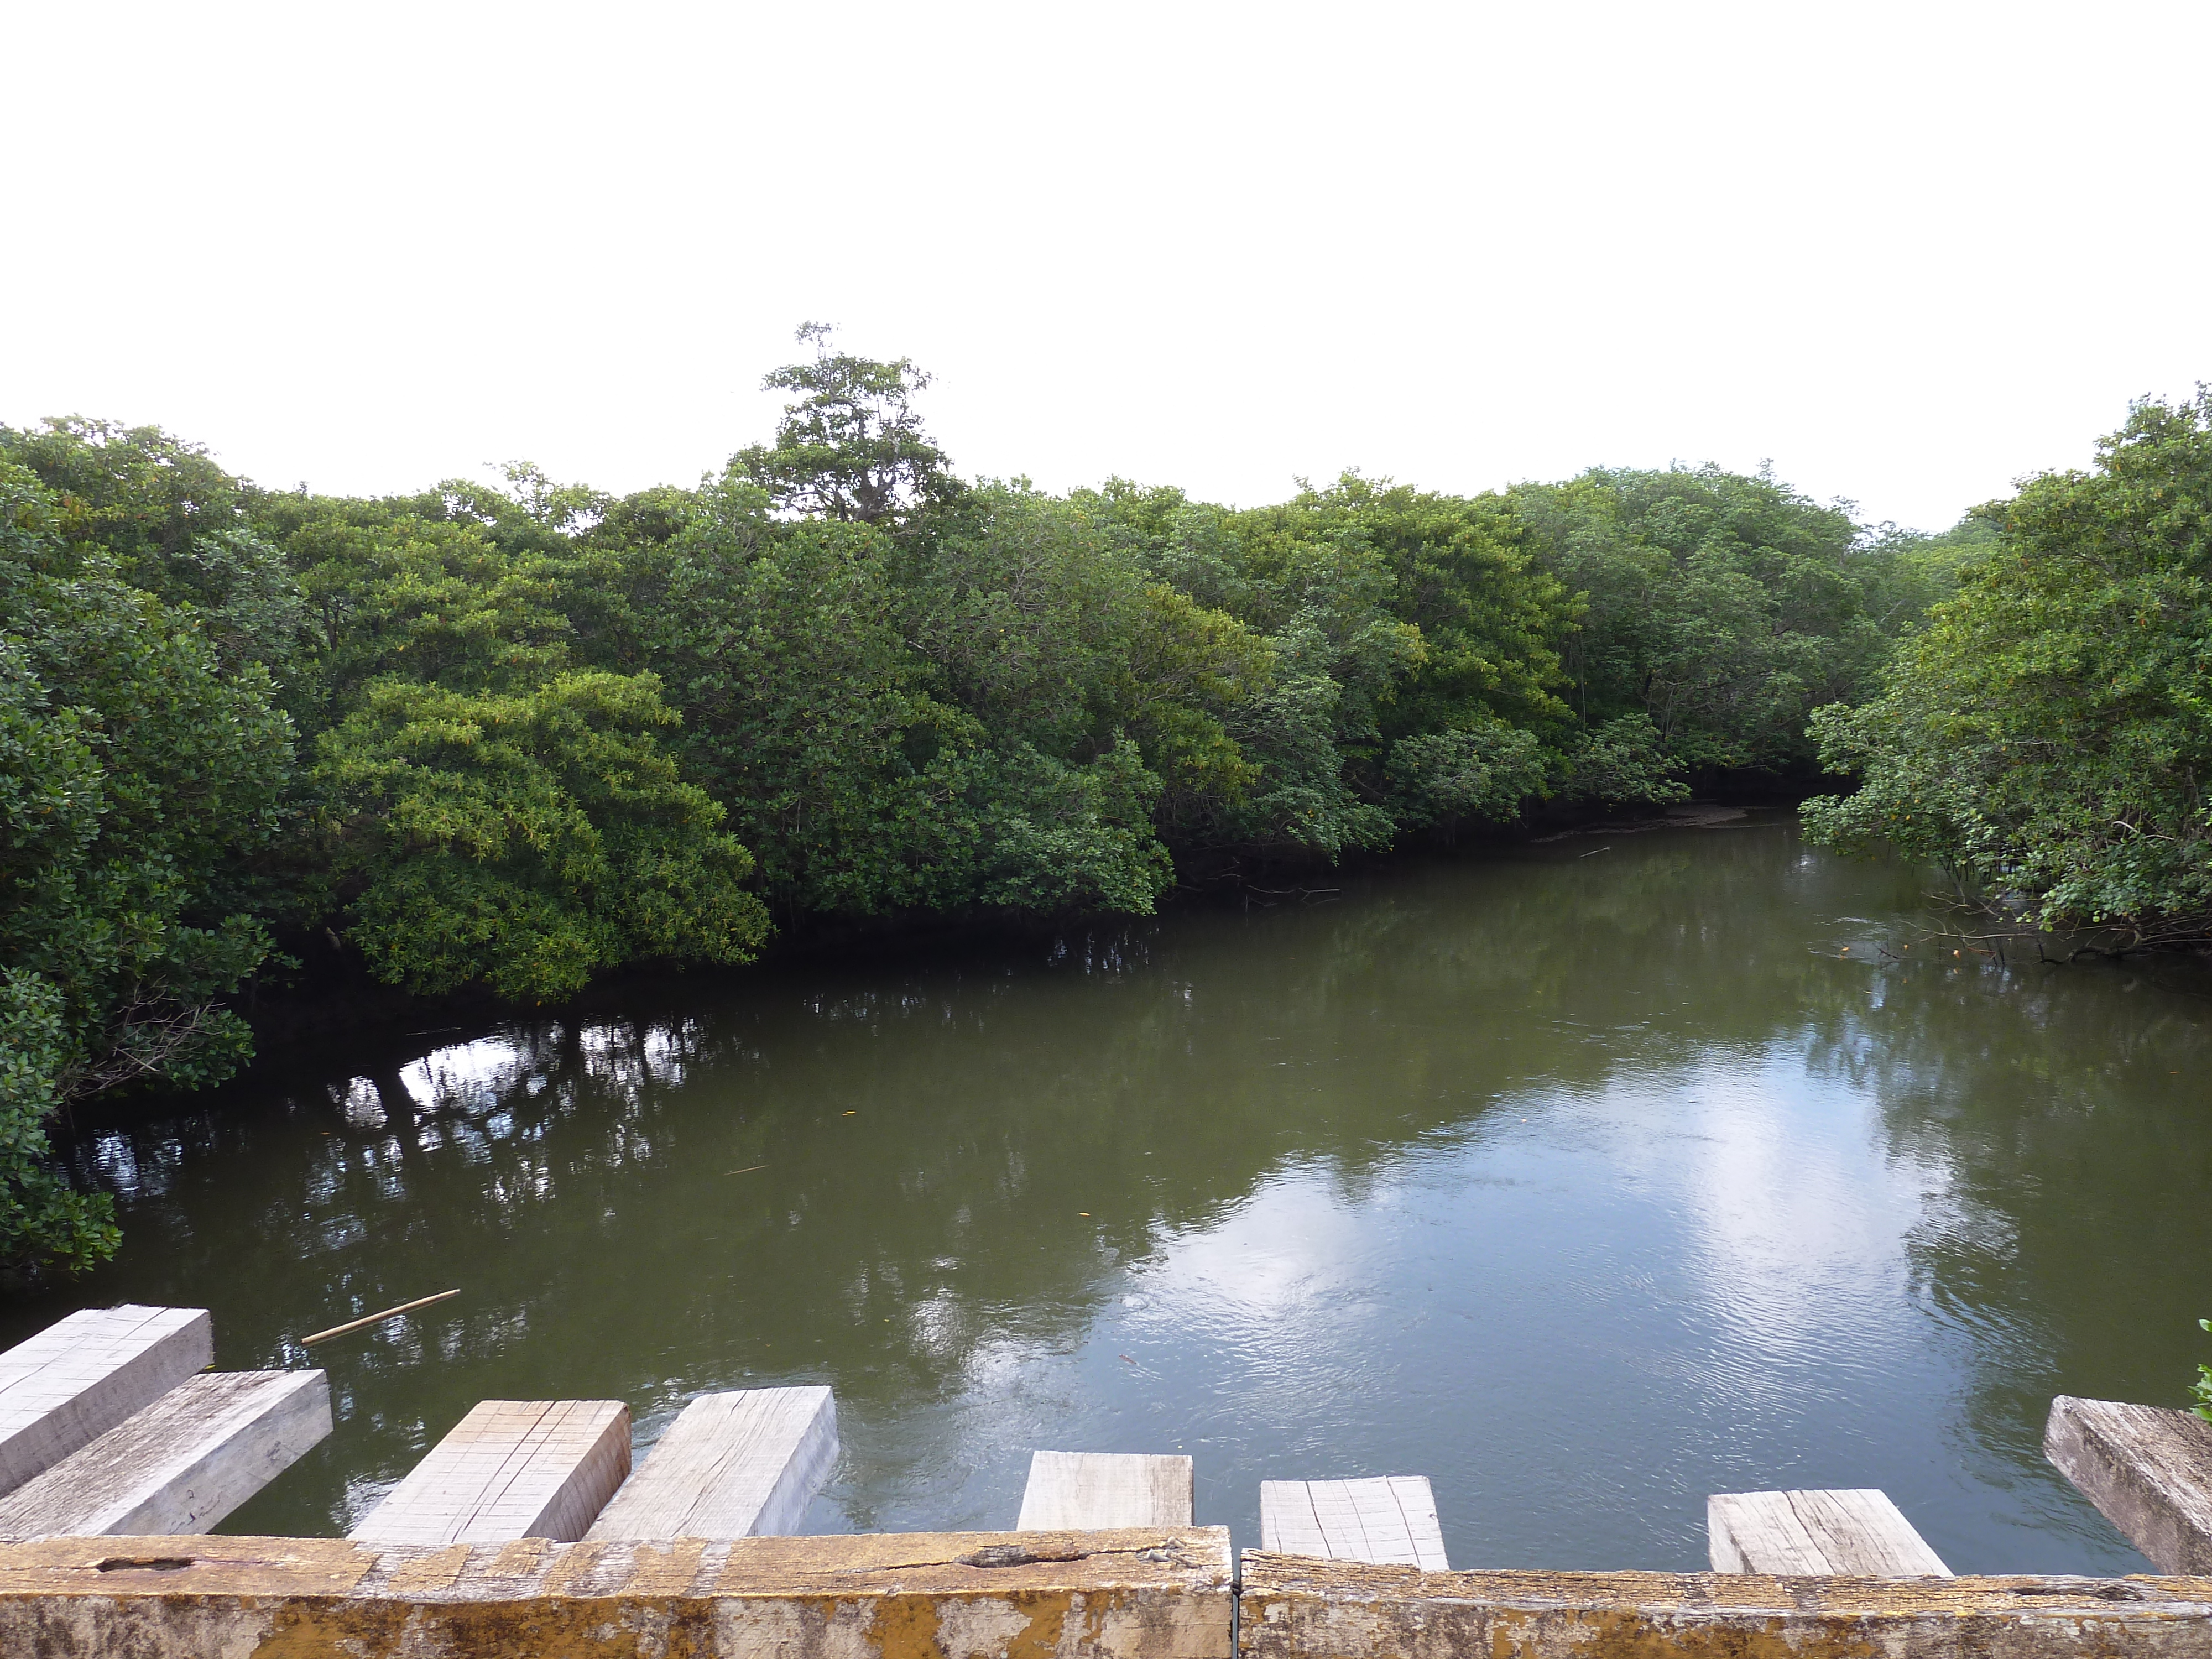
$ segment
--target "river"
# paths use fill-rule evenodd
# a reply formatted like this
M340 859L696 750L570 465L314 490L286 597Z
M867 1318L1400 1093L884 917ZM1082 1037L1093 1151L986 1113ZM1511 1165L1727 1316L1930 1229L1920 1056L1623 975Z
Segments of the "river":
M212 1308L221 1366L325 1365L337 1431L225 1524L227 1532L342 1532L478 1398L570 1396L627 1401L643 1448L696 1391L807 1381L836 1388L844 1452L810 1531L1011 1527L1031 1449L1188 1452L1196 1461L1197 1516L1256 1547L1260 1480L1404 1473L1431 1476L1455 1565L1701 1569L1707 1492L1797 1486L1881 1486L1958 1571L2143 1571L2144 1562L2040 1457L2040 1427L2054 1391L2183 1405L2212 1312L2212 973L2195 963L2002 963L1931 943L1920 873L1808 850L1784 817L1714 828L1594 836L1397 866L1245 912L1210 908L1036 942L670 979L622 1012L425 1035L255 1077L88 1137L76 1156L117 1194L127 1243L110 1267L0 1310L4 1341L78 1306L129 1300ZM305 1352L297 1334L449 1285L463 1293L436 1309Z

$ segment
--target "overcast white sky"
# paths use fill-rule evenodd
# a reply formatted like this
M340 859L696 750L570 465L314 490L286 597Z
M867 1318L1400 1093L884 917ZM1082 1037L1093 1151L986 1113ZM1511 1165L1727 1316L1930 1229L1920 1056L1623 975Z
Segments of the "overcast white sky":
M1119 474L1249 505L1349 466L1455 491L1676 459L1775 469L1811 495L1856 498L1866 516L1938 529L2027 471L2082 463L2136 395L2185 395L2212 370L2206 107L2212 4L2075 4L872 5L0 3L10 162L0 248L0 421L75 411L162 424L264 483L349 492L407 489L514 457L613 489L686 482L772 428L777 401L757 389L805 319L831 320L852 349L914 358L939 376L924 411L961 471L1065 487Z

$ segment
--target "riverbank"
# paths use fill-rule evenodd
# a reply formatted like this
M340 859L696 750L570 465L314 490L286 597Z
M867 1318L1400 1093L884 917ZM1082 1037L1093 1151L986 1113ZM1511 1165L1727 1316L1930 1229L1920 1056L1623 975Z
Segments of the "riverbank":
M934 954L971 955L980 951L1036 951L1067 933L1115 933L1145 919L1116 914L1039 915L910 911L862 918L812 915L782 917L756 961L738 969L672 969L647 962L606 973L573 999L520 1006L477 987L434 996L417 996L374 978L360 953L322 932L283 941L301 967L284 974L265 974L227 1003L246 1018L256 1034L255 1076L319 1065L333 1044L351 1048L425 1043L510 1018L597 1018L637 1000L655 1001L678 983L729 982L850 960L894 968L923 964ZM1337 863L1235 851L1188 860L1158 908L1160 915L1226 908L1243 913L1323 900L1391 869L1442 858L1480 856L1580 835L1721 827L1792 809L1815 786L1724 776L1699 799L1662 808L1638 806L1608 811L1591 804L1537 806L1513 825L1412 837L1388 853L1351 850ZM78 1107L65 1136L175 1102L175 1093L141 1089Z

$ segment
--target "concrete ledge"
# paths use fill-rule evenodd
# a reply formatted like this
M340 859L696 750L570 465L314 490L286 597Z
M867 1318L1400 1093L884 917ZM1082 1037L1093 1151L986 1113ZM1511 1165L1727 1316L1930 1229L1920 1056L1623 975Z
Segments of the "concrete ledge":
M1226 1659L1231 1643L1231 1553L1226 1528L1152 1528L1102 1532L785 1537L749 1539L390 1547L348 1540L209 1536L47 1539L0 1544L0 1651L13 1659L198 1659L202 1656L366 1659L687 1659L782 1655L805 1659Z
M1240 1659L1653 1659L1677 1654L1707 1659L2200 1659L2212 1650L2212 1578L1922 1577L1895 1579L1632 1572L1437 1572L1249 1552L1243 1557Z
M1229 1659L1231 1601L1228 1533L1219 1528L817 1537L386 1547L346 1540L198 1536L47 1539L0 1545L0 1651L12 1659ZM1644 1573L1449 1572L1248 1553L1241 1608L1241 1659L2200 1659L2212 1650L2212 1578L1874 1578Z

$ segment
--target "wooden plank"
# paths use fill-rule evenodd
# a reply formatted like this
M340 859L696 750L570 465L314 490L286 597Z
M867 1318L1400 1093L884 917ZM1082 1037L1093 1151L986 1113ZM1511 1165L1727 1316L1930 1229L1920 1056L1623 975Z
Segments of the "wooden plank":
M211 1537L130 1540L71 1539L0 1545L0 1654L78 1659L204 1659L212 1655L348 1656L348 1659L1228 1659L1235 1597L1225 1528L1085 1533L763 1537L726 1541L526 1542L428 1549L324 1540Z
M0 1501L0 1538L54 1534L192 1534L210 1528L331 1431L327 1376L320 1370L204 1373L189 1379Z
M211 1318L206 1310L126 1305L76 1312L0 1355L0 1495L10 1492L86 1445L212 1361Z
M705 1394L690 1401L586 1533L587 1539L687 1538L729 1539L794 1533L835 1463L838 1450L834 1398L829 1387L811 1386Z
M580 1540L630 1470L631 1425L627 1406L612 1401L486 1401L478 1403L347 1536L390 1544L440 1545L509 1540L526 1537Z
M1242 1559L1239 1659L1449 1659L1450 1655L1518 1659L2201 1659L2212 1650L2212 1578L1963 1577L1782 1577L1747 1575L1505 1571L1445 1573L1247 1551Z
M2212 1424L2188 1412L2060 1395L2053 1400L2044 1437L2046 1456L2163 1573L2212 1574Z
M1331 1481L1269 1481L1261 1484L1261 1510L1263 1547L1269 1552L1376 1564L1398 1564L1443 1571L1448 1566L1430 1482L1419 1475Z
M1017 1522L1018 1530L1152 1527L1188 1527L1192 1523L1194 1481L1192 1459L1183 1455L1077 1453L1035 1450Z
M1884 1492L1872 1488L1718 1494L1708 1498L1709 1554L1714 1571L1770 1575L1951 1576L1949 1570Z

